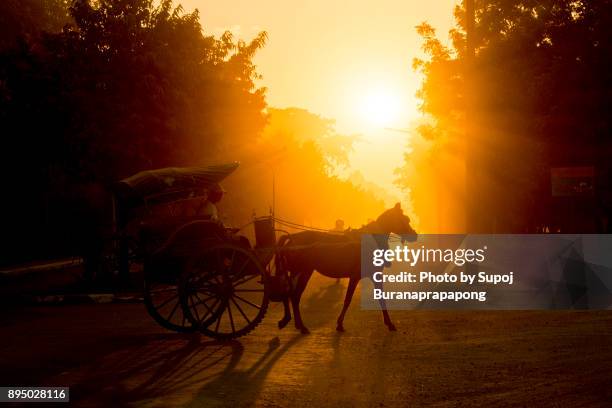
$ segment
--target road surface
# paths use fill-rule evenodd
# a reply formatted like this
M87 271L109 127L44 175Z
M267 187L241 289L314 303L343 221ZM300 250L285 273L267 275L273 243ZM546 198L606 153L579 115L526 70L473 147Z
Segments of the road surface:
M283 313L280 305L272 304L264 321L255 331L238 341L223 344L195 335L180 335L167 332L148 317L142 304L108 304L44 306L2 310L0 320L0 385L69 386L72 403L79 406L208 407L285 407L332 406L336 407L465 406L609 406L612 401L612 312L464 312L392 311L391 316L399 329L396 333L387 332L379 312L360 310L358 295L345 320L346 333L335 332L335 320L343 298L344 285L318 276L304 295L303 316L311 331L311 335L301 335L291 326L279 331L275 325Z

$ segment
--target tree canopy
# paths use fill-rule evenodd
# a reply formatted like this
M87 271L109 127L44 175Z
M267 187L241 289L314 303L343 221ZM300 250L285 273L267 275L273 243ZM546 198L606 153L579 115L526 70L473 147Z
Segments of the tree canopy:
M481 232L533 232L537 224L553 224L550 194L550 168L555 167L588 165L596 167L602 194L597 195L598 207L609 212L611 203L605 192L609 190L610 119L611 47L612 8L610 1L530 0L476 0L474 37L475 55L471 63L466 54L466 11L459 5L455 11L456 26L450 33L451 44L446 46L438 39L433 28L425 23L417 27L427 58L414 60L414 68L424 76L418 95L426 119L418 128L404 167L399 172L399 185L410 190L416 210L429 230L460 231L465 230L466 195L476 195L486 225Z
M70 20L70 15L68 10L70 2L69 0L5 0L0 3L0 49L4 49L15 45L20 39L36 37L42 32L59 32Z
M0 44L0 127L4 145L1 158L3 174L10 175L4 186L5 195L12 198L3 202L3 224L13 243L8 251L14 259L56 255L76 251L93 236L108 234L108 185L141 170L172 166L186 166L240 160L244 165L228 182L228 203L223 203L230 225L249 221L254 209L259 215L266 213L271 202L271 174L277 174L279 207L294 220L332 227L332 218L346 215L344 207L356 201L372 212L360 217L355 211L345 217L355 225L382 210L382 203L366 192L333 176L335 167L346 165L353 138L337 134L331 121L299 109L276 110L267 107L264 88L258 85L259 76L253 59L268 37L263 31L250 41L235 39L229 31L218 37L205 35L198 11L187 12L169 0L48 0L40 1L2 2L2 22L15 22L3 32Z
M333 228L336 219L344 219L346 226L358 227L366 223L368 218L374 218L384 210L385 203L371 187L362 182L352 182L336 176L336 170L348 163L348 156L356 137L337 133L333 121L300 108L268 108L269 122L255 143L245 145L238 153L242 163L240 174L227 180L228 204L234 206L234 211L241 213L240 218L247 223L253 209L259 215L267 215L272 204L272 184L275 183L276 214L286 220L322 228Z
M94 182L103 186L140 170L173 165L192 165L204 162L261 132L265 124L265 90L255 85L256 73L252 58L265 42L267 33L263 32L250 42L235 40L229 32L217 38L203 34L198 11L186 13L169 0L158 2L150 0L75 0L68 9L72 21L60 30L41 32L32 37L24 29L18 40L5 48L0 56L0 112L5 146L2 150L2 165L6 175L19 168L19 177L10 180L6 190L20 200L9 213L27 208L32 211L19 222L33 225L16 225L19 230L40 229L42 223L50 223L49 230L60 230L65 218L40 202L62 203L57 211L74 213L80 205L76 197L82 195L93 198L93 194L79 194L78 190ZM27 7L25 2L21 7L13 7L13 20L19 20ZM43 29L58 28L50 23L39 25Z

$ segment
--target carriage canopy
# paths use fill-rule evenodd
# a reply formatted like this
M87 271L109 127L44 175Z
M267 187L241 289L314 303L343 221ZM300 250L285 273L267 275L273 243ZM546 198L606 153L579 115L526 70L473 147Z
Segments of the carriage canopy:
M142 171L118 182L115 187L115 192L122 201L132 203L145 201L151 197L160 196L168 196L168 200L171 200L172 194L195 189L216 188L220 188L218 183L224 179L235 170L239 165L238 161L226 164L197 167L173 167L151 170Z

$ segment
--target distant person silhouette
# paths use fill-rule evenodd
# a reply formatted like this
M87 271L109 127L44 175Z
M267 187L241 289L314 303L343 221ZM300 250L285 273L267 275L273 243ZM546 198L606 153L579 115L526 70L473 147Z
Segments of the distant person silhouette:
M341 233L345 231L344 225L344 221L342 219L338 219L335 223L335 227L330 231L337 232L341 232Z

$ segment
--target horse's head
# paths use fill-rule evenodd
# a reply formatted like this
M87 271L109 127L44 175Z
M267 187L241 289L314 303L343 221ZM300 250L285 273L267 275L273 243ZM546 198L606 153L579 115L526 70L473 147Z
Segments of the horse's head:
M377 218L376 222L381 231L387 233L394 233L401 236L402 241L407 241L409 242L416 241L417 237L417 232L410 226L410 218L404 214L399 201L394 207L385 211Z

